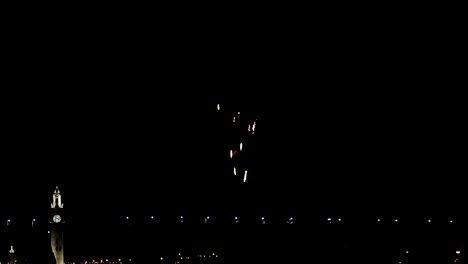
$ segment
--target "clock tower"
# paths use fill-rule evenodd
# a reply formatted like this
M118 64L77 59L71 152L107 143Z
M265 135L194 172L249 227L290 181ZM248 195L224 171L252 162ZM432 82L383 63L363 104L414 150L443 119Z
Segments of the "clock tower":
M16 264L16 262L14 252L13 246L11 246L11 248L9 252L9 260L7 264Z
M61 195L57 186L53 194L53 199L51 205L51 245L57 264L64 264L63 241L63 233L64 229L63 224L63 204L61 200Z

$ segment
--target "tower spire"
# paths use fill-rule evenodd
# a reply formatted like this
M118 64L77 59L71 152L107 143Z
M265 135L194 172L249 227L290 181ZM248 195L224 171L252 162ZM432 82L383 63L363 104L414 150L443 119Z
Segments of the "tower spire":
M11 245L11 247L9 251L9 257L8 264L16 264L16 262L14 252L13 245Z
M51 208L54 209L58 207L59 208L63 208L63 203L61 201L61 195L58 187L57 185L53 195L53 201L51 205Z

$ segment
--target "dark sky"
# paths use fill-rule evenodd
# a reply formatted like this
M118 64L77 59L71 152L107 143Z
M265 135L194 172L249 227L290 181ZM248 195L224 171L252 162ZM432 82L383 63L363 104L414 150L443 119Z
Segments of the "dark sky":
M305 31L298 27L256 28L248 31L226 31L218 38L207 31L196 31L187 26L184 31L165 32L152 39L138 31L132 32L132 41L119 39L116 32L105 34L91 33L86 39L67 33L56 43L44 33L38 36L41 44L31 46L29 42L9 43L15 48L4 72L8 89L2 96L2 176L0 208L37 208L47 202L55 184L62 185L65 202L82 209L116 208L189 207L229 208L243 204L266 207L334 208L351 211L355 209L379 211L420 208L424 210L455 210L461 202L460 176L464 174L463 151L466 145L462 98L451 90L459 86L460 74L450 49L436 45L421 31L392 31L378 27L362 30L340 23L329 30L316 26L316 30ZM226 177L225 144L226 136L215 106L219 102L259 116L258 130L251 183L247 186L232 184Z
M10 107L4 113L3 125L2 208L48 206L37 201L48 200L55 184L62 186L65 202L71 207L83 209L118 208L125 210L132 208L222 208L247 204L263 208L304 207L311 206L371 210L389 209L403 205L408 208L415 206L423 210L434 208L446 210L461 204L461 188L458 182L463 172L461 151L466 144L460 106L456 100L424 92L415 93L340 91L316 92L312 91L293 94L285 91L283 96L251 96L248 101L249 93L229 97L212 95L199 100L195 98L160 94L156 91L141 93L111 92L92 94L83 92L67 96L39 96L23 94L10 100ZM215 110L218 101L235 109L245 108L259 117L253 161L252 183L245 185L230 182L228 173L230 166L227 160L228 136L223 129L223 117Z

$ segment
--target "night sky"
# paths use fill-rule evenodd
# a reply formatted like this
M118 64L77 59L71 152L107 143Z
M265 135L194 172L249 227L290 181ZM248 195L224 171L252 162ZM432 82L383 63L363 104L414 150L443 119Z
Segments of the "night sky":
M1 209L22 212L47 207L55 184L61 187L67 210L132 210L141 209L143 213L158 208L227 210L246 205L263 209L293 208L341 211L348 213L416 212L427 214L447 212L451 214L462 204L459 180L463 170L461 151L466 144L460 106L455 101L422 91L416 93L389 91L314 91L293 93L279 89L276 93L260 93L255 95L233 89L230 95L198 94L201 99L190 96L166 94L155 89L148 92L110 91L101 93L81 92L62 94L23 94L9 99L10 103L3 115L4 139L2 144L3 166ZM258 116L258 125L250 180L245 184L233 183L228 156L228 137L225 113L216 110L216 103Z
M29 215L47 208L54 186L60 185L66 209L78 212L114 212L166 210L226 210L246 206L260 210L335 211L353 215L368 214L456 214L462 204L463 151L466 145L462 98L454 89L459 86L460 70L455 66L453 50L426 40L429 35L413 26L400 31L391 30L389 25L357 27L344 23L317 24L309 29L276 23L271 28L258 21L243 31L232 26L224 28L198 28L194 25L177 25L180 30L163 30L151 38L143 30L95 30L83 35L72 28L56 42L53 28L38 35L32 24L28 31L38 45L12 38L10 45L19 52L10 54L4 74L8 89L1 95L2 131L2 176L0 198L0 210L6 215L19 213ZM247 184L232 181L231 169L227 155L229 135L225 122L230 118L228 112L218 113L215 106L219 103L231 110L258 116L258 126L251 163L252 169Z
M246 31L230 27L199 27L189 22L178 29L151 30L123 27L113 30L102 26L83 34L69 27L58 36L54 30L40 32L31 25L21 33L29 39L10 38L0 96L1 142L0 220L10 219L29 227L31 217L46 225L53 190L57 184L62 192L69 237L69 256L119 254L121 248L139 246L125 236L126 229L121 226L124 216L149 220L150 214L173 222L180 215L199 220L206 216L250 215L256 221L265 214L269 220L295 216L298 229L292 232L245 229L238 233L230 227L207 235L198 226L191 231L159 225L150 233L142 224L142 237L157 235L168 249L176 251L181 240L189 247L212 248L208 244L226 250L225 257L236 256L241 260L264 243L262 257L287 247L308 255L309 249L322 255L334 254L335 246L343 242L350 247L344 251L359 255L369 246L379 250L402 250L410 240L418 247L422 239L429 247L420 252L436 251L453 243L466 244L460 229L439 232L452 238L436 239L432 230L421 229L424 236L402 229L386 228L381 234L368 227L368 242L356 245L355 240L361 237L359 222L398 218L419 225L430 218L445 228L449 218L466 223L463 177L466 173L464 151L467 145L465 120L466 104L461 92L461 68L457 67L458 54L452 45L435 41L433 30L427 34L419 27L406 25L400 30L364 21L365 26L322 20L309 27L266 22L245 25ZM229 158L230 144L236 143L231 120L237 111L257 121L256 132L247 145L249 174L246 184L232 174L232 162ZM350 229L325 229L318 223L328 217L342 217ZM90 242L88 250L79 247L97 233L109 242L105 251L100 240ZM15 236L19 249L30 237ZM314 236L317 248L301 241ZM10 241L6 238L1 246L7 250ZM122 221L111 227L110 218ZM394 254L375 252L381 258ZM286 241L276 231L289 237Z

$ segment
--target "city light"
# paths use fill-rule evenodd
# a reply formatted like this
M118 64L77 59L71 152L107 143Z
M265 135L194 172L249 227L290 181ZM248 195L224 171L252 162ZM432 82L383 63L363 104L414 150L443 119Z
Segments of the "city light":
M116 263L115 260L108 259L97 260L102 263ZM286 223L289 224L293 224L295 220L293 216L288 216ZM456 259L458 263L463 256L461 256L461 250L454 250L455 253L460 256ZM402 254L406 255L410 254L411 249L403 249ZM212 219L211 215L203 217L206 223ZM262 224L266 224L266 219L265 215L260 217ZM237 224L239 220L239 216L234 216L230 219L234 219ZM421 223L429 222L433 221L430 219L422 219ZM333 218L329 217L325 219L329 223L333 222ZM180 254L181 259L192 259L192 257L186 256L181 256ZM398 222L405 219L393 218L394 222ZM42 219L31 218L32 222L35 222ZM455 220L449 220L444 223L453 223ZM147 216L151 219L153 219L156 217L153 215ZM207 254L206 257L215 256L217 257L217 255L212 255L211 252L208 256ZM341 217L336 219L337 222L342 221ZM179 216L181 221L186 216ZM7 219L7 222L12 222L12 219ZM125 219L129 219L129 216L125 216ZM381 221L381 219L379 218L376 220ZM139 219L139 217L135 217L135 219ZM75 262L78 263L85 263L83 262ZM189 217L188 220L193 219ZM72 261L67 263L73 263ZM412 256L417 253L412 254ZM50 234L50 231L47 232ZM196 219L193 220L196 221ZM275 222L275 220L272 221ZM90 263L92 262L87 262ZM406 262L401 262L404 263Z
M327 217L326 219L325 217L325 222L329 223L334 221L332 217ZM434 221L431 219L425 219L427 220L422 220L421 223L431 223ZM156 216L152 215L147 215L143 217L145 217L154 220L156 219ZM294 219L296 217L290 216L286 217L287 221L288 222ZM203 219L212 220L213 216L209 215L211 216L204 216ZM29 221L33 222L37 222L41 219L34 218ZM185 216L180 214L179 219L180 220L185 220ZM395 218L394 217L393 222L401 222L399 221L403 219ZM335 221L340 222L344 221L343 220L342 218L336 218ZM232 216L232 219L237 220L239 219L239 216ZM11 223L14 222L10 219L6 219L6 223ZM377 218L376 222L383 222L383 219L379 218ZM260 219L262 220L266 220L266 216L261 216ZM128 216L124 216L124 219L128 220L131 218ZM453 220L449 220L448 223L455 223L455 221ZM136 220L137 222L134 222L138 224L138 220ZM313 220L313 217L309 218ZM136 219L140 218L136 217Z

